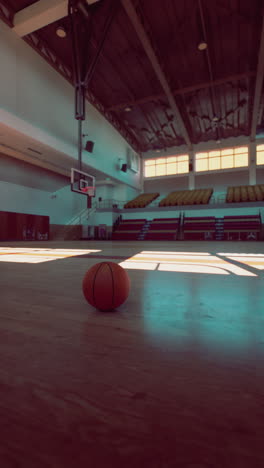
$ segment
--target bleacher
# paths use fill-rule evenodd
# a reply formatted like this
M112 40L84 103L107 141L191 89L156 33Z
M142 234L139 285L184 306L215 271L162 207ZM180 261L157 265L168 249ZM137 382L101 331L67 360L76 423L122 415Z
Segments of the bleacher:
M224 240L257 240L260 238L261 226L261 220L259 215L250 215L246 216L224 216Z
M185 217L183 222L183 226L184 240L214 240L216 232L215 231L215 217Z
M176 240L179 226L179 218L164 218L166 219L154 218L151 223L148 231L145 237L145 240Z
M147 206L148 205L159 196L159 193L157 192L153 193L143 193L138 196L132 200L128 202L123 207L128 209L131 208L143 208Z
M255 186L250 185L244 186L236 186L228 187L226 198L226 202L229 203L251 202L258 201L263 201L264 199L264 184L260 184L258 185L253 185Z
M171 218L157 218L146 220L147 219L123 220L118 226L114 226L114 231L112 236L112 240L162 240L160 241L175 240L256 240L263 239L264 231L262 230L261 215L229 216L221 216L217 215L217 210L212 213L217 216L198 216L202 213L202 209L198 209L196 217L186 217L181 208L173 210L172 206L193 205L204 205L209 203L212 198L213 191L212 187L207 189L181 190L171 192L168 196L161 198L158 192L146 194L142 194L125 205L126 208L143 208L150 204L154 212L159 207L170 207L171 214L175 216ZM222 202L233 202L264 201L264 184L249 186L229 187L227 193L221 193L222 198ZM152 211L148 206L147 210ZM188 215L188 208L185 213Z
M142 228L146 221L146 219L125 219L127 220L122 220L118 225L114 231L112 235L112 240L137 240Z
M213 193L212 187L207 189L184 190L176 191L172 192L166 196L163 200L160 201L159 206L161 207L172 206L187 205L204 204L208 204Z
M182 233L184 240L214 240L220 238L216 236L219 229L216 223L220 220L222 233L220 239L225 240L259 240L261 237L261 220L260 215L249 215L247 216L224 216L224 218L215 218L214 216L198 217L160 218L156 218L150 221L143 219L130 219L122 220L119 224L114 226L114 230L112 236L112 240L165 240L163 241L182 239Z

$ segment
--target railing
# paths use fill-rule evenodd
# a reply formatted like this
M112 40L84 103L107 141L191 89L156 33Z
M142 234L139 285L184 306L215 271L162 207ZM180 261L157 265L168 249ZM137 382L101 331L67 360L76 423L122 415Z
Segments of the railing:
M68 221L64 227L59 233L59 238L64 238L64 239L74 226L79 225L87 225L87 221L91 215L92 214L96 211L96 204L95 201L90 209L86 207ZM85 220L83 219L85 216Z
M223 193L215 194L217 195L212 195L210 199L209 204L224 203L226 202L226 194L224 191Z
M94 206L98 209L123 209L127 201L123 201L111 199L104 199L106 200L98 201L94 202ZM169 207L171 208L175 207L184 209L188 206L209 206L224 203L226 203L226 193L222 192L224 193L219 193L215 195L212 195L209 201L206 205L193 205L195 204L189 205L175 205ZM159 206L160 199L159 199L152 202L143 209L147 210L149 208L160 208L160 210L166 210L166 206L160 207ZM141 207L137 209L144 211ZM125 210L129 213L130 209ZM138 208L133 208L136 209Z
M124 205L128 202L124 201L121 201L113 199L104 199L106 200L98 201L97 200L96 204L97 209L123 209Z
M83 218L85 215L85 221L87 221L90 216L96 211L96 203L95 201L91 208L88 208L86 207L73 217L65 224L68 226L78 224L83 224Z
M212 196L209 201L206 205L222 203L225 203L226 199L226 196L224 192L223 194L219 194L215 196ZM159 207L159 202L161 201L160 199L152 202L150 205L151 208L155 207ZM170 207L176 206L179 207L194 206L194 204L190 204L192 205L171 205ZM162 207L159 208L166 209L166 206L164 206ZM197 206L196 204L195 206Z

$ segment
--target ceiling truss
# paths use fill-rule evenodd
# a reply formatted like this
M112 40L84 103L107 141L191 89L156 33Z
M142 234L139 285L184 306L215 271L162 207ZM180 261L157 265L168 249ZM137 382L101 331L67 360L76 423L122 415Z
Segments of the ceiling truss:
M12 10L5 0L0 0L0 19L2 19L8 26L12 27L13 25L14 12Z
M133 5L131 0L122 0L123 6L130 20L133 25L141 43L148 57L158 79L164 91L169 103L172 110L176 118L181 129L182 135L189 149L192 149L192 145L190 137L188 131L184 122L181 114L169 85L168 81L164 73L147 34Z
M31 5L19 11L15 14L13 22L14 24L13 30L21 37L23 37L50 24L55 22L68 15L68 0L39 0ZM99 0L86 0L87 4L91 4L95 3Z
M256 30L255 43L259 45L248 50L255 50L255 61L248 61L244 65L246 72L240 72L241 68L232 68L234 73L218 79L214 76L221 76L221 69L215 65L212 71L212 61L208 50L204 51L205 63L204 72L197 76L197 85L194 76L192 81L179 78L179 82L187 82L191 85L175 89L176 80L173 88L170 84L169 75L164 71L162 50L157 50L155 40L153 42L151 16L146 20L140 0L120 0L127 17L126 21L130 21L139 39L145 56L149 61L161 88L159 94L148 95L147 86L142 93L144 97L132 99L124 93L122 103L117 92L114 101L111 95L107 96L107 88L103 89L102 96L98 87L94 91L87 90L86 95L87 99L118 131L137 152L163 145L168 146L181 144L185 141L189 149L192 149L192 144L208 134L212 138L218 137L218 131L221 130L221 137L225 138L232 134L239 135L239 130L250 136L251 140L255 139L258 127L262 122L261 117L263 109L264 49L264 14L262 18L262 29L256 15L260 18L264 7L257 9L248 20L246 10L242 13L246 17L240 18L238 9L234 9L233 14L237 16L241 22L255 21ZM66 6L69 0L37 0L24 9L13 9L11 0L0 0L0 18L20 36L69 82L73 84L73 71L69 61L61 59L56 41L49 42L49 29L39 33L39 29L54 22L67 15ZM210 17L210 11L204 10L204 0L197 0L197 7L197 30L203 36L206 42L210 43L209 24L205 20ZM232 14L227 7L227 0L217 0L217 7L224 20ZM206 120L217 118L221 108L221 116L229 119L222 128L219 122L211 128ZM109 104L106 108L99 98L105 95ZM160 136L164 126L169 128L168 135ZM131 114L124 115L125 108L134 108ZM102 0L81 0L88 4L98 2ZM164 110L169 112L170 121L164 117ZM207 124L198 130L202 119ZM170 65L165 61L167 70L171 70ZM202 107L207 99L209 107ZM17 5L24 4L22 0L17 0ZM244 93L243 98L239 100L240 92ZM114 32L114 41L119 31ZM137 95L136 89L130 96ZM176 125L170 123L173 118ZM150 123L150 115L154 116ZM185 63L182 57L183 69Z
M198 91L202 89L210 88L212 86L216 86L227 83L233 83L243 79L252 77L257 74L253 71L246 72L232 75L212 81L211 80L206 82L191 86L180 88L172 91L173 95L183 95ZM128 101L111 106L107 109L110 111L118 111L123 110L127 107L131 107L143 104L150 102L154 102L167 97L163 92L159 94L147 96L143 98L135 100Z
M260 106L262 90L264 73L264 13L263 11L262 24L259 52L258 57L258 63L257 68L255 88L253 106L252 115L251 130L250 137L253 142L256 136L256 132L259 112L261 106Z

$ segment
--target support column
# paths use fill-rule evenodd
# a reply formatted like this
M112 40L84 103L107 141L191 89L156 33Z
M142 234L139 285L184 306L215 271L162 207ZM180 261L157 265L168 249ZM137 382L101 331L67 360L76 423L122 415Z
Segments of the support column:
M195 187L195 177L194 166L194 162L195 156L194 158L194 153L193 151L189 151L189 177L188 182L189 180L188 188L189 190L193 190Z
M256 185L256 141L254 140L255 141L250 141L249 146L249 185Z
M144 166L145 160L142 158L141 157L139 161L140 163L140 188L143 193L144 191Z

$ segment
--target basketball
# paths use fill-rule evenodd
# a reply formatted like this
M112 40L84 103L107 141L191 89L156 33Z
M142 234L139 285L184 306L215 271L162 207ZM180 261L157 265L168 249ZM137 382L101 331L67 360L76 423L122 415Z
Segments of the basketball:
M110 311L118 307L125 302L129 294L130 288L130 279L126 271L119 265L113 262L102 262L94 265L87 271L83 279L82 288L84 295L89 304L102 311Z

